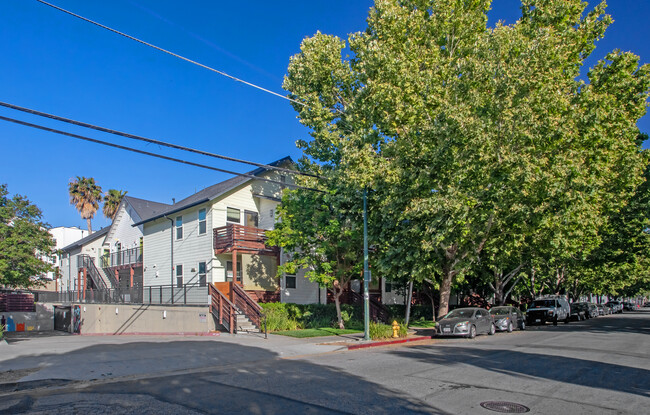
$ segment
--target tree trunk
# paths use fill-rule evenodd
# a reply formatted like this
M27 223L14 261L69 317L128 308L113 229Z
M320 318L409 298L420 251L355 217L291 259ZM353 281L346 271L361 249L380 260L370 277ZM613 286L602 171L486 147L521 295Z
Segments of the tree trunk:
M408 285L407 302L406 306L405 325L407 327L409 326L412 298L413 284L413 280L411 280Z
M494 284L493 288L494 294L494 304L501 306L505 303L504 293L503 272L498 270L494 270Z
M441 283L440 288L440 298L439 302L440 306L438 312L438 319L447 314L448 313L450 296L452 281L454 276L454 272L449 270L445 270L443 274Z
M337 315L338 325L339 325L339 329L344 329L344 323L342 319L341 309L340 304L340 297L343 291L343 290L338 287L335 284L334 289L334 298Z
M87 226L89 234L89 235L93 233L91 223L91 219L89 218L87 218Z
M435 322L436 322L435 307L435 299L433 293L432 294L430 297L430 299L432 307L432 321Z

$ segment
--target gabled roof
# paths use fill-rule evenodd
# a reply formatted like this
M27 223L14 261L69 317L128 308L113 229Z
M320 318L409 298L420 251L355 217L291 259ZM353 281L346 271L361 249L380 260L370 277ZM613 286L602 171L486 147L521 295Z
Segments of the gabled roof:
M147 222L155 220L160 218L214 199L224 194L253 179L243 176L237 176L232 178L208 187L172 205L168 205L167 209L146 219L142 218L140 222L134 224L133 226L137 226ZM279 166L283 164L293 162L291 158L288 156L268 164L272 166ZM266 168L261 167L246 173L247 174L257 176L270 170Z
M143 199L136 198L131 196L125 195L123 198L131 205L141 220L146 220L170 208L171 205L163 203L155 202Z
M100 230L95 232L90 235L83 238L61 249L63 251L68 251L82 246L87 243L91 242L101 237L106 235L110 229L110 225Z

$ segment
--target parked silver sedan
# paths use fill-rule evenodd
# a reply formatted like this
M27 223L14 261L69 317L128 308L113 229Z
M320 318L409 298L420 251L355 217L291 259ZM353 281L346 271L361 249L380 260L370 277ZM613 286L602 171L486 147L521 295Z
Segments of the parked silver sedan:
M525 331L525 319L523 313L515 307L509 306L498 306L490 309L490 313L493 317L495 326L497 330L511 332L517 328Z
M438 334L444 336L459 336L473 338L478 334L486 333L490 335L495 334L496 330L493 319L489 312L486 309L470 307L472 308L461 308L453 310L446 315L439 321L438 330Z

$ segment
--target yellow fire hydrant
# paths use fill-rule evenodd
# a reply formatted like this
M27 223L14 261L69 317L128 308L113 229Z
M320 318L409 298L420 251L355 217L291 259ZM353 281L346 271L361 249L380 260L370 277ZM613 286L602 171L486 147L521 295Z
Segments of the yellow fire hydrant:
M400 329L400 325L398 324L396 320L394 320L392 324L393 336L391 337L396 338L400 337L399 336L398 334Z

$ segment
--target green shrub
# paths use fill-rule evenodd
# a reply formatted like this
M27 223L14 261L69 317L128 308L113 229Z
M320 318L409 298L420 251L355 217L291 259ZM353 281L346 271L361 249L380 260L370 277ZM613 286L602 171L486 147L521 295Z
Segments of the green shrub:
M386 339L390 339L393 335L393 331L392 326L384 324L378 323L370 322L369 328L369 332L371 339L375 340ZM398 332L398 337L407 337L407 329L404 325L400 324L400 328Z
M278 303L265 303L267 304L262 304L263 310L266 316L267 327L268 331L295 330L300 328L298 322L294 319L291 318L287 309L286 304Z
M337 327L337 318L335 304L310 304L304 305L300 304L280 303L262 303L263 312L267 315L268 323L268 330L273 331L290 330L308 328ZM363 327L363 308L360 306L341 304L341 314L346 328L355 327Z

